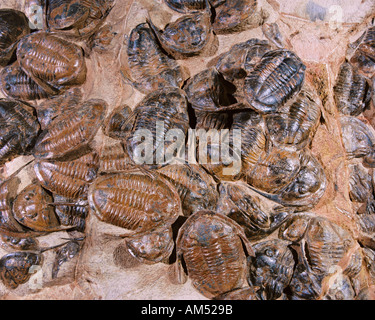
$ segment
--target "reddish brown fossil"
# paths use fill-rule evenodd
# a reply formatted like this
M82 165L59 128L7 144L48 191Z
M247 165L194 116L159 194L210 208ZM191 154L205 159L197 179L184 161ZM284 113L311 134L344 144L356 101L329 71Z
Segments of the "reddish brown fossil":
M305 71L306 67L298 56L289 50L281 49L266 52L260 61L248 75L245 79L244 88L244 95L249 106L255 110L262 113L271 113L276 111L290 98L301 89L304 79Z
M133 256L138 260L143 263L150 264L161 262L167 263L169 257L172 253L174 246L172 227L168 226L169 227L156 229L140 235L135 234L130 236L125 239L126 246L131 254Z
M34 145L40 128L32 107L20 101L7 99L0 99L0 122L1 124L0 129L1 133L0 142L0 163L4 163L9 160L10 160L19 155L27 154Z
M81 102L82 98L82 91L78 88L72 88L59 95L51 97L41 102L39 105L35 106L37 114L38 120L40 124L42 130L46 129L51 121L58 116L78 107Z
M127 49L129 71L126 71L133 83L135 87L143 93L147 94L166 87L175 87L180 88L184 81L181 67L180 67L176 61L168 57L161 49L153 32L145 22L135 27L130 34Z
M32 252L24 251L19 252L15 252L8 254L4 256L0 259L0 277L5 286L9 288L14 289L20 285L26 283L30 278L33 273L37 271L37 269L31 269L36 267L41 266L43 262L43 258L41 254Z
M99 157L96 152L92 152L77 159L70 161L57 161L37 160L34 167L37 178L43 187L52 192L69 198L77 199L81 197L86 197L87 195L89 184L95 179L99 165Z
M116 107L106 119L103 125L103 130L105 134L114 139L124 139L128 135L131 128L132 123L128 123L128 119L131 115L132 111L130 107L126 105L122 106Z
M208 12L198 13L183 16L175 21L167 25L164 30L161 30L154 25L150 19L149 24L155 33L163 48L167 52L176 59L182 59L207 52L209 51L210 55L216 51L218 46L217 39L212 30L211 23L211 16L209 10Z
M356 47L356 50L353 56L351 57L350 62L352 64L357 68L360 73L369 78L373 77L375 73L375 65L374 61L375 57L375 27L373 26L365 31L362 35L352 46Z
M166 176L177 189L180 195L181 199L183 212L186 217L197 211L208 209L212 210L215 209L217 200L219 195L216 189L216 184L212 177L201 167L199 165L187 164L172 164L159 169L158 172Z
M229 218L212 211L199 211L188 218L179 230L176 242L177 254L177 260L175 264L176 272L180 282L184 282L182 260L185 262L189 278L191 278L193 286L201 293L208 298L212 298L242 287L246 271L246 256L243 244L246 248L247 254L252 255L254 254L253 250L242 229L239 225Z
M176 189L164 178L156 174L151 176L135 172L124 172L122 173L112 174L98 177L90 187L88 196L89 204L95 214L99 220L139 233L147 232L157 227L171 225L182 212L180 199Z
M23 37L19 43L17 49L17 59L23 71L45 90L49 93L56 93L63 89L73 86L80 85L86 81L86 65L82 48L75 44L52 34L42 31L40 31Z
M258 2L257 0L226 0L215 7L215 19L213 25L214 31L218 34L234 32L240 31L250 24L253 17L257 10Z
M354 116L358 116L368 105L370 101L371 95L371 91L368 83L365 77L359 74L349 62L345 61L345 62L341 64L334 88L334 96L337 108L341 114Z
M76 31L76 33L82 37L87 37L93 34L99 27L112 9L114 0L96 0L92 1L82 0L71 0L67 1L55 0L49 0L47 8L47 19L48 25L52 30L63 31Z
M13 210L15 219L24 226L35 231L47 231L56 229L59 225L59 222L52 206L48 206L52 201L52 196L47 193L39 184L30 184L19 193L13 203Z
M33 100L46 98L51 96L31 78L24 72L17 62L16 62L11 65L6 67L1 71L0 78L0 86L2 91L7 97L15 99L26 100Z
M88 145L92 140L104 120L107 107L107 103L103 100L95 99L84 101L76 111L74 109L55 118L41 134L38 138L33 151L34 156L38 158L50 159L51 158L59 158L73 152L75 152Z
M295 99L283 105L276 113L268 114L265 117L265 121L269 138L274 145L292 147L298 150L303 148L310 143L317 129L321 115L319 99L316 93L307 88L303 88Z
M183 90L176 88L166 88L163 90L158 90L145 96L135 107L131 115L124 126L130 129L124 140L124 145L128 154L134 163L146 166L150 168L159 168L170 163L175 157L178 158L185 148L185 140L189 126L189 117L186 97ZM174 141L174 137L177 137L177 141Z
M3 67L7 65L11 60L14 52L17 46L18 41L24 36L30 33L29 23L28 19L24 13L20 11L11 9L5 9L1 8L0 11L0 66Z

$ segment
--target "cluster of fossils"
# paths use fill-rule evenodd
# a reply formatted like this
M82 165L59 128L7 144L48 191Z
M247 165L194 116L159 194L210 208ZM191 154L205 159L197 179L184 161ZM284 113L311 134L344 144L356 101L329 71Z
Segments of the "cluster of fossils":
M0 161L2 165L21 155L33 155L35 181L17 193L17 172L0 184L0 234L3 248L13 251L0 259L0 278L6 286L13 289L29 280L31 267L43 264L43 251L56 249L52 275L57 278L60 265L78 254L84 244L85 220L92 213L98 220L129 230L124 237L127 250L142 263L169 263L171 280L182 284L189 277L197 290L209 299L364 299L369 297L368 288L363 288L360 274L364 271L375 277L373 234L375 230L374 177L372 169L375 165L374 138L366 124L357 118L370 107L375 69L375 28L369 28L357 42L351 45L351 55L341 66L334 90L336 104L341 116L342 136L351 171L350 198L358 204L358 224L362 231L359 241L346 229L327 219L310 212L322 198L328 182L322 165L309 148L320 123L322 104L314 86L305 79L306 66L294 52L285 48L277 24L263 24L262 28L267 40L253 38L238 44L214 58L207 68L189 78L177 60L203 55L214 56L217 49L217 34L231 33L259 24L259 9L256 0L164 0L167 5L181 14L180 18L160 29L149 18L131 30L126 46L128 81L145 96L135 107L120 106L109 112L107 102L99 99L83 100L79 86L86 81L85 51L75 40L86 42L87 47L107 44L110 31L100 28L115 2L107 0L48 0L45 7L46 30L30 30L27 18L22 12L10 9L0 9L0 88L8 98L0 100ZM212 143L207 150L208 161L169 163L135 164L141 139L134 139L142 129L149 129L155 138L157 122L162 122L164 132L177 128L187 136L190 129L227 129L229 134L239 128L241 133L241 150L230 144L232 157L241 160L241 170L235 174L225 174L232 164L225 161L214 162L220 146ZM53 248L40 248L37 237L65 229L72 237L65 243ZM99 129L117 142L96 150L92 143ZM167 150L172 144L156 139L150 152L154 160L161 149ZM176 232L176 220L182 216L185 220ZM38 105L29 101L42 100Z

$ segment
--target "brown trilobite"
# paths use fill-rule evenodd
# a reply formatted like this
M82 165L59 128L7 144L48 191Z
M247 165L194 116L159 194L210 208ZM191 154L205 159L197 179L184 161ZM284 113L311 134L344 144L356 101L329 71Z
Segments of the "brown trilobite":
M279 239L270 240L261 242L254 245L255 257L248 257L249 273L248 283L254 286L259 286L261 291L263 291L267 300L273 300L279 298L283 293L284 289L288 286L293 274L295 262L291 249L289 247L290 243L291 242Z
M82 232L85 230L86 224L86 218L88 215L89 208L88 205L87 200L83 199L78 199L78 200L65 197L60 195L54 194L53 196L54 202L55 212L62 226L72 226L76 230Z
M213 23L213 27L214 31L218 34L228 33L233 32L240 31L248 26L251 26L253 18L256 13L258 5L258 0L226 0L215 7L215 18Z
M29 23L28 19L24 13L20 11L11 9L0 9L0 66L3 67L7 65L11 60L15 50L17 46L18 41L24 36L30 33Z
M84 83L86 79L86 66L82 48L75 44L69 41L43 31L38 31L22 38L17 47L17 59L23 71L45 90L50 93L55 93L73 86L80 85Z
M288 50L282 49L269 51L264 54L259 63L255 65L254 69L249 73L245 79L244 88L244 95L249 106L255 110L262 113L269 113L277 111L284 103L301 89L304 80L304 76L306 67L298 56L294 53Z
M90 187L88 199L90 206L99 220L111 224L139 233L147 232L157 227L171 225L182 212L180 199L176 189L164 178L159 175L151 176L142 174L135 172L125 172L121 173L113 174L98 177Z
M51 158L59 158L64 156L69 153L75 152L89 144L104 121L107 105L105 101L97 99L92 99L84 102L78 107L55 118L41 134L38 138L33 151L34 156L38 158L50 159Z
M40 124L42 130L45 130L53 119L60 115L70 111L71 109L75 109L80 103L82 99L82 93L79 88L72 88L59 95L51 97L43 101L35 107L37 114L38 120Z
M171 162L175 157L179 157L181 152L184 151L185 140L189 126L189 118L187 106L187 101L184 93L181 89L175 88L168 88L163 90L159 90L145 96L135 107L125 127L131 128L124 141L124 145L129 156L137 164L142 164L151 168L158 168ZM177 137L177 142L174 141L174 137ZM150 145L151 138L153 143Z
M245 42L238 43L234 45L226 52L221 55L216 65L217 70L222 74L227 81L234 82L239 79L243 79L246 77L247 73L251 71L261 58L266 52L271 50L271 47L267 41L253 38Z
M31 269L40 266L41 266L43 262L43 258L41 254L25 251L20 251L7 254L0 259L0 277L5 286L12 289L16 288L20 285L26 283L30 278L34 270L34 272L38 269Z
M17 196L13 203L13 210L15 219L21 224L30 229L36 231L46 231L55 230L59 226L59 222L52 206L48 205L52 202L52 196L45 191L40 184L35 184L33 183L24 188Z
M143 93L147 94L166 87L181 87L183 83L183 76L181 67L177 63L176 61L168 57L161 49L153 32L145 22L137 26L131 31L128 42L127 51L128 63L130 70L129 75L135 87Z
M158 172L166 176L169 180L176 188L181 198L183 212L186 217L197 211L205 209L211 210L215 209L218 197L218 193L216 189L216 184L212 177L201 167L199 165L189 164L171 164L159 169Z
M81 197L87 198L88 187L96 177L99 165L99 157L96 152L92 152L77 159L69 161L37 160L34 166L35 173L39 181L43 187L52 192L68 198L77 199Z
M0 86L2 91L7 97L15 99L26 100L34 100L46 98L51 95L41 87L31 78L24 72L17 62L13 63L13 64L6 67L1 71L0 76Z
M210 15L209 12L197 13L183 16L166 26L164 30L161 30L154 25L150 20L149 25L155 33L163 48L167 52L176 59L182 59L201 54L209 49L210 53L214 54L214 49L218 47L216 36L213 34L211 26Z
M140 235L135 234L135 235L130 236L125 239L126 246L131 254L133 256L138 260L143 263L150 264L161 262L167 262L169 257L172 253L174 246L172 227L168 226L169 227L156 229Z
M365 31L362 35L353 45L356 46L356 50L354 54L350 59L350 62L360 73L369 78L373 77L375 73L375 27L373 26Z
M282 106L276 113L268 114L265 116L266 120L265 121L267 128L269 137L273 144L277 146L286 146L293 147L299 150L301 149L310 143L314 135L319 124L321 113L318 96L313 91L303 88L293 101L291 101Z
M124 106L120 106L114 109L106 119L103 124L104 129L103 130L105 134L114 139L124 139L129 132L131 128L131 124L128 123L127 120L130 116L132 112L131 108L125 105Z
M366 78L358 73L354 68L349 62L345 61L345 62L341 64L334 88L334 96L337 108L341 114L353 116L358 116L365 109L369 102L370 98L370 90L369 85Z
M185 263L188 275L191 280L194 287L207 298L212 298L242 287L243 282L246 274L246 254L242 244L245 243L247 254L252 255L254 254L253 250L242 229L238 224L231 219L223 215L210 211L198 211L187 219L183 225L179 230L176 242L177 260L175 264L176 274L182 283L183 275L182 258Z
M34 114L34 109L30 106L20 101L7 99L0 99L0 129L1 133L0 138L0 163L3 163L15 157L15 156L27 154L34 145L40 128L39 124Z

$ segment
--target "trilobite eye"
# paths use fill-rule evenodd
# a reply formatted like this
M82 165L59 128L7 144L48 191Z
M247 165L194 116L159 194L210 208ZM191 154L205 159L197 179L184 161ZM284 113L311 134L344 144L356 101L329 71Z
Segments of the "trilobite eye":
M265 252L266 256L271 257L275 256L274 255L274 251L271 249L267 249Z
M5 89L8 91L12 90L11 89L11 87L9 83L8 82L5 86Z

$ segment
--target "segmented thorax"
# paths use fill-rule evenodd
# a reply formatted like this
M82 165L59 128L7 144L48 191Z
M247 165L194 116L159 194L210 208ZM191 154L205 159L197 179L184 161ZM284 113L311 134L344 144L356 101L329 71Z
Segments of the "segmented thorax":
M51 97L41 102L39 105L35 106L39 124L40 122L41 129L44 130L48 127L51 121L58 116L66 113L73 109L77 108L80 103L82 99L82 93L79 88L72 88L59 95Z
M21 224L30 229L36 231L49 231L56 228L59 224L58 220L55 214L53 207L49 205L52 201L52 196L50 195L38 184L33 184L29 185L18 194L13 204L13 211L15 219Z
M229 218L211 211L199 211L188 218L180 230L178 236L176 244L178 260L182 255L185 262L188 274L192 281L193 286L206 297L211 298L241 287L243 283L246 271L246 256L242 245L241 238L246 241L241 227Z
M174 151L168 150L168 146L173 146L173 136L177 136L178 142L175 143L177 155L183 150L185 143L185 139L189 125L189 118L187 108L187 101L184 93L181 89L173 88L160 90L146 96L134 109L132 115L129 119L129 123L132 124L131 130L125 140L126 149L131 159L137 164L142 164L147 165L153 168L157 168L167 164L171 161ZM154 144L145 146L145 143L150 143L150 140ZM146 138L146 142L142 141Z
M366 203L371 196L372 196L373 190L371 175L369 173L361 164L349 164L348 168L349 172L349 194L351 201L363 203Z
M101 221L134 231L137 233L145 232L157 227L172 224L182 212L180 199L176 189L165 179L158 175L154 177L136 173L129 173L114 174L98 177L90 187L88 196L89 204L98 218Z
M263 119L256 113L251 111L249 112L240 112L233 115L233 122L230 130L240 130L241 138L241 161L242 159L241 168L242 172L246 172L253 169L257 162L260 161L261 157L265 155L266 149L266 144L267 140L265 131L263 127Z
M218 196L216 189L216 184L212 177L202 168L198 165L190 164L171 164L159 169L158 172L166 176L169 180L177 189L181 199L183 212L186 217L197 211L205 209L211 210L215 209Z
M253 247L255 251L255 257L248 257L249 271L249 275L248 282L253 286L259 286L266 296L267 300L274 300L280 297L283 293L285 288L288 286L293 274L295 263L291 249L289 247L290 243L291 242L279 239L275 239L258 243Z
M159 30L150 20L150 26L154 31L162 46L166 51L176 59L181 59L200 54L204 49L213 44L215 36L212 32L211 26L210 15L207 11L204 13L197 13L189 15L186 15L167 25L163 31Z
M230 32L239 31L244 28L251 23L251 19L255 14L257 10L258 6L258 0L227 0L215 6L215 18L212 26L214 30L217 34L230 33Z
M245 79L244 90L245 97L250 107L259 112L264 113L276 112L284 103L301 89L304 80L304 76L306 67L298 56L293 52L283 49L266 52L260 61L248 75Z
M227 113L221 112L214 113L216 112L196 112L196 122L195 129L197 130L202 129L207 131L211 129L221 130L222 129L226 129L230 127L231 120L231 116Z
M370 99L370 90L369 85L366 78L358 73L354 68L351 63L345 61L341 66L338 74L334 88L334 96L337 108L341 114L345 115L356 116L360 114L364 110L368 103Z
M265 115L265 121L270 139L275 146L285 146L292 147L299 150L306 146L312 139L319 124L321 112L318 96L310 90L302 89L295 99L287 103L278 109L278 112Z
M369 27L364 33L357 41L359 40L359 44L354 54L350 59L350 63L359 70L360 73L369 78L373 77L375 73L375 27Z
M98 173L113 173L121 171L126 171L134 167L134 164L127 152L126 153L121 142L117 142L119 143L108 145L103 145L100 150L99 167Z
M73 43L43 31L38 31L22 38L18 45L17 52L17 60L24 71L39 85L50 92L57 92L61 89L65 89L71 86L84 84L86 77L86 66L82 48Z
M33 100L46 98L51 95L41 87L31 78L24 72L17 62L11 65L6 67L1 71L0 76L0 86L2 91L6 96L14 99L27 100Z
M30 33L29 22L26 16L23 12L17 10L9 9L0 9L0 66L3 67L9 63L16 48L16 45L20 39Z
M4 256L0 259L0 277L5 286L9 288L14 289L18 287L18 286L27 282L31 276L34 271L30 268L37 266L41 266L43 262L43 258L41 254L25 251L15 252L8 254Z
M57 161L39 160L35 163L34 168L37 177L42 186L53 193L69 198L76 199L82 197L86 199L89 185L96 177L99 166L99 157L96 152L92 152L72 161Z
M375 155L373 150L374 146L375 138L369 127L363 122L357 118L349 116L341 116L340 119L342 134L343 143L348 159L359 158L363 158L363 164L366 166L373 167L374 159Z
M177 63L176 61L170 58L165 54L162 51L153 32L145 22L135 27L131 32L129 37L127 49L128 63L130 70L130 75L137 89L143 93L147 94L166 87L181 87L183 83L183 79L181 67Z
M304 236L306 243L306 254L312 270L319 274L328 274L334 272L333 266L338 265L340 261L347 253L349 249L353 246L355 242L350 233L336 224L324 218L316 217L311 220Z
M41 134L38 138L33 151L34 156L38 158L50 159L51 158L59 158L69 153L76 151L89 144L104 121L107 105L105 101L97 99L93 99L85 102L78 108L69 111L55 118Z

